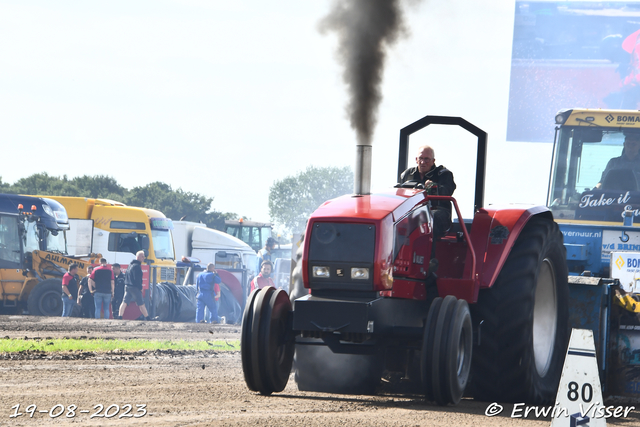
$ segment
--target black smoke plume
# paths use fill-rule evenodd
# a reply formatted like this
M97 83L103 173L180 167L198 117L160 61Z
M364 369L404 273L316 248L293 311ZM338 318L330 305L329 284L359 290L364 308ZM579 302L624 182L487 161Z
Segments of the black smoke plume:
M335 31L339 40L337 55L339 60L344 67L343 80L349 91L349 102L346 108L352 128L356 131L359 145L370 145L377 118L378 107L382 99L381 87L387 50L402 37L409 34L404 22L402 8L403 0L334 0L332 11L320 23L320 32ZM404 3L416 3L420 0L412 0Z

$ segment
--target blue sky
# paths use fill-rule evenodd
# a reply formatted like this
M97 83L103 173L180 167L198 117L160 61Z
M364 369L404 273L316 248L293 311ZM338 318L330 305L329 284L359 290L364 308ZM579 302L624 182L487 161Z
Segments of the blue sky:
M0 1L0 136L5 162L0 174L6 183L39 172L70 176L108 174L128 188L158 181L214 198L213 209L234 212L258 220L268 220L268 192L272 182L310 167L354 165L355 139L344 112L347 97L335 57L336 38L318 32L318 23L332 7L329 0L143 1ZM373 190L389 187L395 182L399 129L427 114L461 116L490 133L486 202L545 202L551 144L506 143L506 127L514 1L477 2L454 0L446 2L427 1L405 10L411 34L390 52L384 78L382 102L373 143ZM455 194L470 213L475 162L474 139L455 129L428 129L412 139L412 147L429 141L436 149L436 160L453 171L459 186Z

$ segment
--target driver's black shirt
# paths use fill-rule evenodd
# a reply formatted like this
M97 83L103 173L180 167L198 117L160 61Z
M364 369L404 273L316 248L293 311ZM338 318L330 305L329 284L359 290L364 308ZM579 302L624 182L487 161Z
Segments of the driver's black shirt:
M423 184L428 180L429 180L437 184L438 195L451 196L456 188L452 172L443 166L434 166L425 174L424 180L421 176L417 166L405 170L401 175L401 183L409 181L415 181L420 182ZM446 201L433 201L432 204L433 207L443 208L451 211L451 203Z
M608 173L612 170L628 169L633 171L640 172L640 155L634 159L630 159L624 154L618 157L611 158L607 164L601 176L600 183L603 183Z

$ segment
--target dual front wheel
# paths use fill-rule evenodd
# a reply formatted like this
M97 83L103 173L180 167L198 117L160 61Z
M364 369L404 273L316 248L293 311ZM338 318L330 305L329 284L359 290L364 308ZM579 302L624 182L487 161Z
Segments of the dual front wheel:
M449 403L456 404L460 401L466 387L469 377L472 352L472 328L470 312L467 302L463 300L457 300L451 295L444 298L437 297L431 304L425 325L421 357L421 376L422 384L426 398L441 405L445 405Z
M294 340L289 337L287 325L291 306L287 293L283 290L277 290L271 286L251 292L243 317L241 337L241 356L244 375L247 386L253 391L257 391L265 395L282 391L286 386L292 366L294 347Z

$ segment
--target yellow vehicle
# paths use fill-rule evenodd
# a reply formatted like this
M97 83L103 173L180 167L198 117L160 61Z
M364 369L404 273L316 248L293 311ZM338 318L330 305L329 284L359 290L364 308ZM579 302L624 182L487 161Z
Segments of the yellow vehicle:
M8 313L13 312L20 313L26 308L31 315L62 315L61 279L71 263L78 263L78 273L80 277L86 276L87 266L95 261L88 255L84 257L67 257L65 234L69 227L66 211L62 205L51 199L7 194L0 194L0 290L2 301L0 312Z
M147 262L151 264L148 280L145 280L145 287L150 283L170 282L175 284L176 276L174 248L171 231L173 227L171 219L166 218L162 212L150 209L128 206L113 200L78 197L46 196L64 205L69 218L69 229L67 233L68 250L69 254L76 255L91 253L100 253L110 263L118 263L125 267L134 259L137 251L144 250L147 257Z

